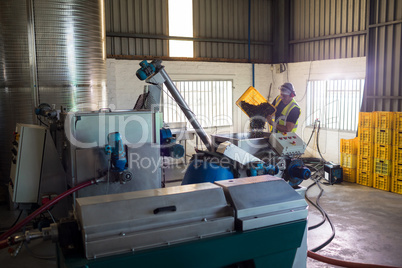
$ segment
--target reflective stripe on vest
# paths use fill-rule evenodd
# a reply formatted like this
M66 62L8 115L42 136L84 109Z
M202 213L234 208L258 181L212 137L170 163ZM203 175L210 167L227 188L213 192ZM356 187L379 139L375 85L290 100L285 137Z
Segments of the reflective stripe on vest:
M300 108L297 103L293 98L292 101L284 107L279 118L275 118L275 122L279 125L285 126L286 124L286 119L289 115L293 108L298 107L300 110ZM278 96L275 101L276 103L275 108L277 108L277 107L282 100L280 97L281 96ZM298 118L297 120L294 127L291 132L296 132L298 125Z

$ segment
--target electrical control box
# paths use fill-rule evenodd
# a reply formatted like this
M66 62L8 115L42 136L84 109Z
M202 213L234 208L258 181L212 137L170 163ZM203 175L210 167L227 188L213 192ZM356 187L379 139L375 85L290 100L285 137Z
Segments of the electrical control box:
M283 133L279 132L277 133L271 133L269 140L270 145L277 151L279 155L295 156L302 155L306 149L306 145L300 137L296 134L292 132Z
M343 176L342 167L339 165L335 164L331 162L329 162L324 165L324 178L331 184L337 183L341 183L343 180Z
M12 143L12 158L10 174L11 182L12 201L16 203L36 203L38 199L42 167L46 133L46 128L38 125L20 124L16 124L16 130L14 134L14 139Z

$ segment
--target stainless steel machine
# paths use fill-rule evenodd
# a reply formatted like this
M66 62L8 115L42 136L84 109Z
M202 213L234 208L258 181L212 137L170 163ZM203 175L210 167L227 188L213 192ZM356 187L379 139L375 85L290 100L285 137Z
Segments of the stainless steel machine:
M73 187L92 178L106 176L109 183L96 185L77 192L77 197L91 196L158 188L161 187L160 130L162 128L163 120L161 112L145 111L106 111L89 112L85 113L81 112L65 114L64 123L65 135L63 157L67 178L68 185ZM120 143L120 150L124 155L123 159L114 158L113 153L108 152L115 142ZM123 161L120 167L115 161ZM118 136L121 141L115 141Z
M40 230L29 231L21 235L10 236L22 226L17 226L0 236L0 248L9 245L41 237L58 242L59 264L64 267L105 267L109 266L168 267L221 267L225 266L242 267L303 267L307 263L306 232L308 207L303 195L304 188L298 187L299 181L309 177L308 171L297 158L305 149L304 143L296 136L287 137L267 135L262 138L249 139L246 134L236 134L224 137L207 135L170 79L159 60L151 63L143 62L136 75L150 84L167 86L199 136L206 146L207 151L199 151L191 161L181 186L161 188L161 164L160 159L162 155L176 155L177 149L162 150L163 146L174 146L174 137L162 127L162 114L157 110L104 111L64 113L60 117L64 130L62 156L68 190L36 211L23 221L23 225L64 197L72 195L74 215ZM276 158L274 162L265 161L261 152Z
M147 190L102 196L77 198L76 229L82 238L74 241L63 236L63 231L68 225L71 229L71 222L52 225L47 233L49 238L58 234L60 254L64 259L60 261L63 267L75 267L90 266L104 267L112 265L118 266L161 267L220 267L232 265L246 265L243 267L301 267L305 265L307 248L303 247L308 207L304 197L283 180L269 175L221 181L214 183L204 183L171 187L155 190ZM82 247L86 258L82 257L72 254ZM299 253L300 248L304 249Z

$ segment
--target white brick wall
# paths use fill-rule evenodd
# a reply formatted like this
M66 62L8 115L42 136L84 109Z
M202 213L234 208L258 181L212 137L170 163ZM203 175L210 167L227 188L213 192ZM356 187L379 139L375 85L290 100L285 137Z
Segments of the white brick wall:
M288 64L285 72L278 74L275 67L271 72L271 65L263 64L255 64L255 88L267 98L271 82L272 86L270 102L279 93L278 89L281 84L287 81L294 83L297 95L295 98L301 107L302 113L299 122L298 134L307 142L312 130L306 127L304 123L306 116L304 111L306 110L305 95L307 80L320 80L337 78L341 79L350 78L364 78L366 66L365 58L347 59L296 63ZM166 71L172 80L179 79L192 79L196 80L209 79L233 79L233 98L231 102L235 103L248 87L252 85L252 65L244 63L218 63L196 62L163 61ZM135 74L139 67L139 60L123 60L107 59L107 84L109 95L108 99L111 107L117 109L132 109L138 97L143 91L145 82L139 80ZM321 152L326 160L339 162L339 138L353 138L356 133L321 131L319 145ZM212 129L207 129L207 133L245 132L248 128L248 117L234 104L233 119L234 124L232 128ZM315 142L311 142L305 155L318 156ZM189 144L187 148L191 148L193 144Z

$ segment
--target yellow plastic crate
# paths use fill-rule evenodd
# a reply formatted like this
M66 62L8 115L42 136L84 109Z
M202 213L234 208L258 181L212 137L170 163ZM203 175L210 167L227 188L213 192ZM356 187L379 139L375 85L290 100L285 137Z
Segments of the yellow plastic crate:
M394 125L393 127L394 131L401 131L402 133L402 112L394 112Z
M352 168L342 167L343 175L343 181L352 182L356 182L356 176L357 170L356 168Z
M391 185L391 191L400 194L402 194L402 164L393 164L392 178Z
M402 148L397 146L393 146L392 158L393 164L402 164Z
M388 160L374 158L374 173L384 175L390 175L392 171L392 161Z
M373 183L373 174L371 173L363 172L359 172L358 170L356 177L356 183L367 186L372 187Z
M391 187L391 191L395 193L402 194L402 180L398 180L393 178L392 180Z
M360 128L358 129L358 133L359 141L362 142L373 143L374 141L374 128Z
M259 93L254 87L250 86L242 95L236 102L236 105L246 114L250 117L254 116L249 114L249 112L245 111L242 107L242 103L244 102L250 105L257 106L264 103L267 105L267 109L264 110L264 114L260 115L265 117L271 114L271 115L275 113L276 109L276 108L266 100L264 96Z
M390 160L392 160L392 157L393 149L392 145L388 145L376 144L374 146L374 158Z
M349 154L341 153L341 159L340 164L342 167L349 168L356 168L357 164L356 166L357 155L355 154Z
M340 151L341 153L352 154L357 154L358 144L359 138L357 137L353 139L340 139Z
M393 116L394 112L374 112L375 120L375 128L386 129L391 129L393 126Z
M401 130L399 131L394 130L393 133L393 140L392 144L395 146L397 146L402 147L402 132Z
M360 112L359 115L359 122L358 127L365 128L373 128L375 127L374 120L374 114L370 112Z
M398 164L393 164L392 175L393 179L400 180L402 181L402 163Z
M358 172L361 172L372 173L373 169L373 158L370 158L358 157L357 164Z
M392 145L392 133L393 133L392 129L375 129L375 136L374 143L379 144L388 145Z
M386 191L390 191L391 187L391 177L386 175L376 174L374 174L373 183L373 187L378 189Z
M358 157L368 158L372 158L374 154L374 147L372 143L363 142L359 142L358 151Z

